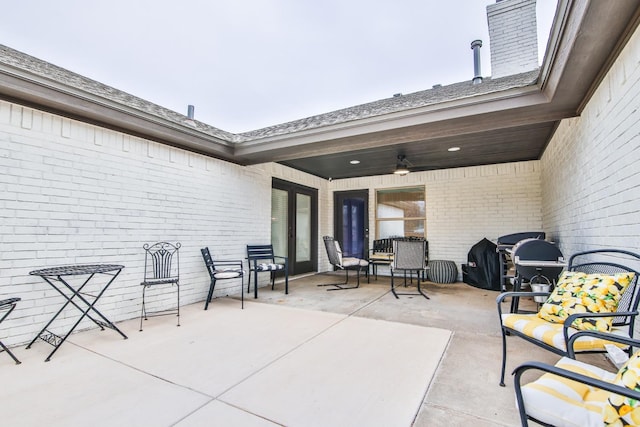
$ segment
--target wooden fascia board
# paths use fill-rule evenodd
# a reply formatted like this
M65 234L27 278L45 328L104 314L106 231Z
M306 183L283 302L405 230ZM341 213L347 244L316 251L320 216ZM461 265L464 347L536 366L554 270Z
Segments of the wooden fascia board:
M9 101L81 121L112 129L173 146L235 162L234 153L235 143L207 135L202 132L127 106L111 100L60 84L52 80L21 72L0 65L0 97Z
M244 161L251 162L255 159L264 159L267 153L283 152L289 149L295 157L305 157L300 150L304 147L315 153L316 149L310 148L314 144L320 144L325 151L331 141L355 140L359 136L366 135L370 146L376 138L372 135L381 134L414 128L427 128L440 129L437 136L461 134L459 126L461 119L470 124L468 132L473 132L475 128L484 130L528 124L539 120L550 121L558 120L571 116L570 112L552 110L540 113L544 118L529 114L523 114L521 118L516 114L506 114L500 119L489 122L482 120L482 116L493 113L510 111L514 112L532 107L548 104L548 99L541 93L536 85L524 88L463 99L402 112L303 131L246 142L239 143L236 149L236 155ZM368 147L355 147L350 145L344 150L350 150ZM285 160L276 155L276 161ZM386 141L382 140L379 144L384 145ZM452 123L449 129L446 123Z

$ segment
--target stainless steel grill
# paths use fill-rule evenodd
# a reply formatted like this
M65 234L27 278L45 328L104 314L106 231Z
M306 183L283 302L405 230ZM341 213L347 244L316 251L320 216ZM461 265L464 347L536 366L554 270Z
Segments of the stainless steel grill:
M544 289L533 289L539 285L548 285L547 292L554 285L560 274L567 264L564 259L562 252L552 243L541 239L529 238L520 241L514 245L511 251L511 255L514 263L516 272L514 284L514 291L520 291L524 285L530 285L533 291L540 291ZM514 298L512 302L512 312L518 311L518 298ZM536 302L544 302L545 297L534 297Z

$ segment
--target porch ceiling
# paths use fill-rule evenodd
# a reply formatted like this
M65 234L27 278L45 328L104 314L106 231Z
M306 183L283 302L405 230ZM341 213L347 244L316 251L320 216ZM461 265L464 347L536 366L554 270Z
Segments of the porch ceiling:
M411 164L410 170L419 171L540 159L560 120L579 114L617 55L637 26L640 3L631 0L617 2L595 1L560 1L546 55L537 80L530 86L459 100L454 105L440 104L424 112L412 111L412 116L401 115L385 117L357 128L357 123L346 130L325 128L321 136L300 132L297 139L288 135L241 146L235 151L247 163L266 161L268 157L283 164L321 177L334 179L387 174L394 172L397 155L405 155ZM460 147L458 152L448 152L447 148ZM360 160L359 164L351 165L349 160ZM287 140L286 146L277 143Z
M470 81L405 95L241 134L232 134L166 109L0 45L0 98L136 135L166 144L244 165L277 162L325 178L337 179L393 173L398 155L405 155L413 171L418 171L539 159L560 120L578 115L640 21L640 3L636 0L559 0L544 61L539 71L493 80L489 78L479 85L472 85ZM447 152L453 146L461 148L459 152ZM358 165L349 164L350 160L360 160Z

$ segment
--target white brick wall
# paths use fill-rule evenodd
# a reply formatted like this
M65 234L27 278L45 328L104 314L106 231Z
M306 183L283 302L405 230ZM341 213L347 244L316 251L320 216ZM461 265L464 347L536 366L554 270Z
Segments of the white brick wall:
M427 213L427 238L429 242L430 258L452 260L456 262L461 277L460 264L466 263L469 249L484 237L495 242L499 236L517 232L542 229L542 200L539 165L538 161L524 162L411 173L403 177L392 175L336 180L330 184L330 189L334 191L369 189L369 208L370 240L375 239L375 189L425 185ZM332 218L333 206L332 195L327 215Z
M313 186L322 180L277 165L270 167L243 167L116 132L0 101L0 293L0 299L12 296L22 297L18 307L0 327L0 334L7 345L29 342L60 305L61 298L41 280L28 274L32 269L75 263L117 263L127 266L100 301L101 310L114 322L139 316L144 258L142 248L143 243L164 240L181 242L181 303L185 304L204 300L210 282L198 250L207 245L216 258L244 259L247 243L268 243L270 239L271 174ZM238 293L240 289L240 281L222 281L216 288L217 295ZM158 298L158 292L150 292L151 300L167 306L175 303L175 292ZM63 328L74 316L63 316Z
M640 150L640 34L636 31L588 103L580 117L562 121L542 158L542 188L544 196L544 224L566 255L577 251L602 247L614 247L640 252Z
M536 0L503 0L487 6L487 15L490 40L491 60L491 78L497 78L533 70L538 67L538 56L536 10Z

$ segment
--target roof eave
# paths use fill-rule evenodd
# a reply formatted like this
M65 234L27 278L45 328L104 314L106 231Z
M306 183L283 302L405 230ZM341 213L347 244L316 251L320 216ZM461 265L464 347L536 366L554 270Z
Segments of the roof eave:
M5 64L0 64L0 98L8 101L54 113L69 118L91 123L181 148L237 163L234 153L235 143L231 141L233 134L228 139L207 134L198 128L198 123L185 118L184 125L104 97Z

